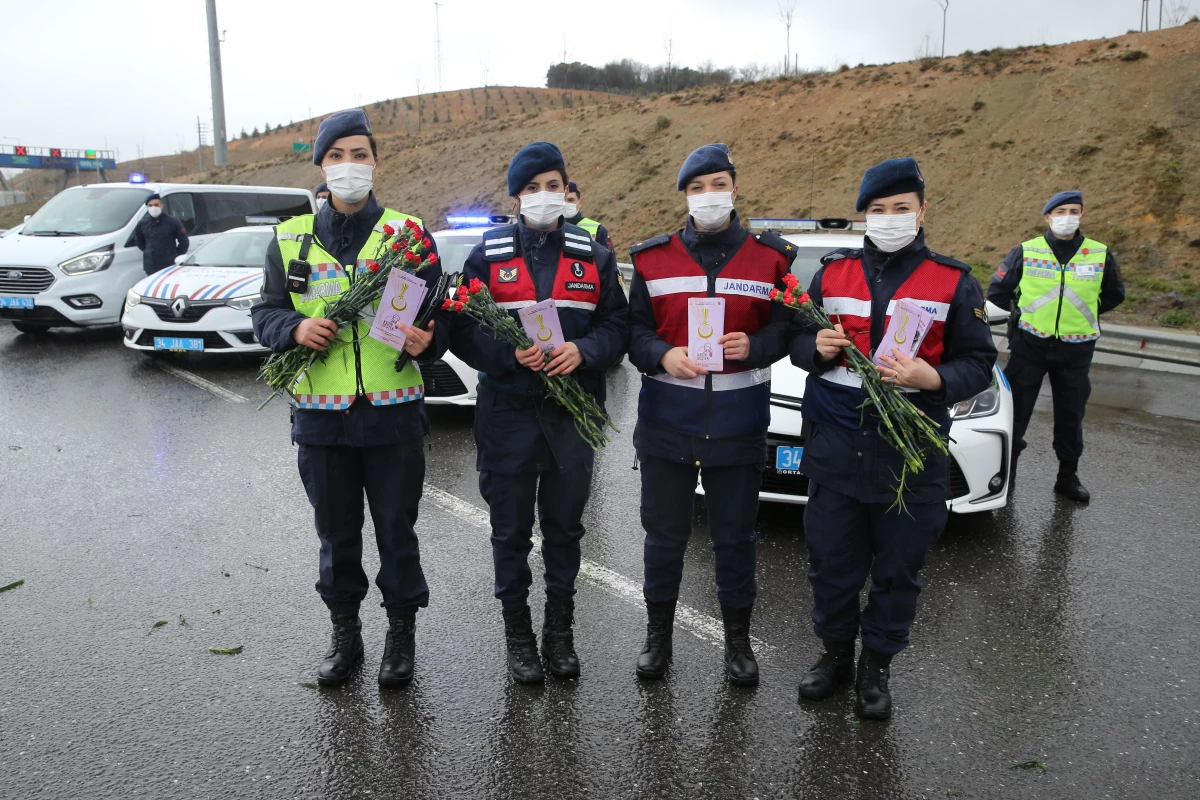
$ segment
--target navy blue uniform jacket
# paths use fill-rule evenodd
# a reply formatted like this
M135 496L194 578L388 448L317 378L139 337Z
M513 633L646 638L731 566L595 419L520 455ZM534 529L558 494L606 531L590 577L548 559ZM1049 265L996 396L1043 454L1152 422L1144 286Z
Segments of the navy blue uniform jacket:
M572 418L553 401L544 401L543 379L517 362L515 346L497 338L464 315L456 314L452 351L479 372L481 388L477 417L478 469L509 474L547 465L535 454L546 441L560 468L568 469L591 464L592 450L575 431ZM584 361L572 374L603 405L606 396L605 371L620 361L627 349L629 338L628 302L618 282L614 253L593 241L594 259L600 273L601 297L594 312L559 309L564 338L577 346ZM517 226L523 260L533 279L538 301L550 298L563 248L563 228L545 233L528 227L522 220ZM490 285L491 265L484 257L483 243L474 248L464 264L463 282L476 278Z
M663 427L646 424L639 420L635 432L635 445L640 456L665 459L677 463L693 464L698 461L704 466L764 465L766 457L766 430L745 435L708 439ZM664 374L660 359L673 347L657 335L658 326L649 293L640 274L635 270L630 290L630 314L632 334L630 346L630 361L642 372L649 375ZM686 250L705 271L711 283L747 240L749 233L741 224L735 212L728 229L713 233L698 231L689 216L685 227L679 234ZM752 368L765 368L787 355L792 312L773 302L769 322L749 337L751 352L745 363Z
M864 425L861 406L866 394L860 389L832 384L817 377L836 364L821 360L816 350L816 327L806 323L798 312L795 319L798 331L791 345L791 362L809 373L801 412L814 426L805 448L801 469L813 481L866 503L893 502L904 463L897 452L877 434L876 423L869 415ZM942 364L935 367L945 383L941 392L920 392L909 395L913 402L946 430L950 423L948 408L989 388L997 352L986 318L982 289L965 264L932 253L925 244L923 228L916 241L894 254L879 251L867 237L863 251L836 251L824 257L825 264L838 257L861 255L866 280L872 294L871 337L872 353L882 339L887 308L896 291L928 257L963 269L945 322ZM930 459L924 472L908 478L906 500L918 503L944 502L949 499L948 457ZM822 303L823 266L814 276L808 291L817 306Z
M292 439L297 444L328 446L345 445L360 447L395 444L421 437L429 431L422 400L378 407L359 397L348 410L341 412L301 409L292 409ZM274 352L282 352L297 346L292 336L294 329L307 317L295 309L285 281L285 268L277 241L272 241L267 253L261 302L252 309L253 328L260 342ZM372 193L365 207L350 215L337 212L329 202L316 215L314 234L321 246L353 274L358 255L384 212ZM429 363L441 357L448 349L450 338L450 322L444 311L434 315L434 339L417 363ZM433 265L421 271L420 277L432 285L441 275L441 265Z
M141 219L135 229L135 244L143 253L143 269L148 275L174 264L176 256L187 254L190 245L188 236L180 220L163 212L157 219L147 215Z

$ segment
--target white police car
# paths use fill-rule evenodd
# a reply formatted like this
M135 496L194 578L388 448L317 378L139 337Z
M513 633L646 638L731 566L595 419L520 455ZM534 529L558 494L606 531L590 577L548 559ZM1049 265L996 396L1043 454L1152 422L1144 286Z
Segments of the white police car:
M999 368L993 368L993 384L983 392L951 408L950 481L952 512L966 513L999 509L1006 505L1009 490L1008 478L1011 455L1013 406L1009 384ZM762 501L798 504L807 503L808 479L798 470L804 446L802 408L807 373L784 359L772 367L771 422L768 432L768 461L759 495ZM749 228L776 230L799 249L792 270L806 289L820 266L820 257L837 248L862 248L865 223L841 219L808 220L802 219L751 219ZM989 303L988 312L991 319L1007 319L1008 313ZM704 494L699 484L696 493Z
M478 373L451 352L447 352L442 358L429 365L422 365L421 370L425 386L425 402L430 405L474 406L477 398ZM436 242L443 273L449 275L462 272L466 259L488 229L516 221L508 215L453 215L447 218L449 228L429 233Z
M275 231L269 224L236 228L217 235L188 256L180 258L175 266L160 271L139 282L128 292L121 321L125 346L135 350L207 353L264 353L267 349L259 344L253 333L250 308L259 301L266 255Z

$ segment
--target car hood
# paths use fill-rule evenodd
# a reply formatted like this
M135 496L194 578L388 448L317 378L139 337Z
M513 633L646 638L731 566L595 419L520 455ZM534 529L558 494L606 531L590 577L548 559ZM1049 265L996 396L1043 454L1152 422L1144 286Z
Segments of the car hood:
M772 366L771 383L771 395L779 395L798 399L803 397L808 373L785 359Z
M18 233L11 233L0 238L0 266L17 266L54 268L59 264L112 243L112 234L97 236L28 236Z
M256 294L260 290L263 272L262 268L252 267L230 267L192 266L174 266L154 274L136 284L134 289L141 297L167 299L185 295L193 300L221 300Z

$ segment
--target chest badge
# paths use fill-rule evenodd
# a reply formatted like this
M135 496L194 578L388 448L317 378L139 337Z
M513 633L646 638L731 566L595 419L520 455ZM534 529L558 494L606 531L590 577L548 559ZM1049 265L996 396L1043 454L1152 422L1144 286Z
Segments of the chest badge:
M572 273L575 277L579 279L583 278L585 274L585 270L583 266L580 262L574 262L571 267Z
M512 283L517 281L518 273L518 267L515 266L510 268L501 268L498 270L499 282L504 283Z

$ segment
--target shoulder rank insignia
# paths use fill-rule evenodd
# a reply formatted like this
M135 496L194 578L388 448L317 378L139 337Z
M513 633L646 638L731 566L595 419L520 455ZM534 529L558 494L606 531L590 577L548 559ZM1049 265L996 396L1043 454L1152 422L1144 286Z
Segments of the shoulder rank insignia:
M769 247L781 253L790 260L794 259L797 254L797 249L795 245L773 231L764 231L753 235L754 239L760 243Z
M516 282L519 268L516 266L506 268L501 267L498 271L499 282L504 283L511 283Z
M658 236L638 242L631 246L629 251L631 255L651 248L665 244L670 241L672 234L663 234Z
M972 310L975 316L979 319L986 324L989 322L987 312L985 308L973 308Z

